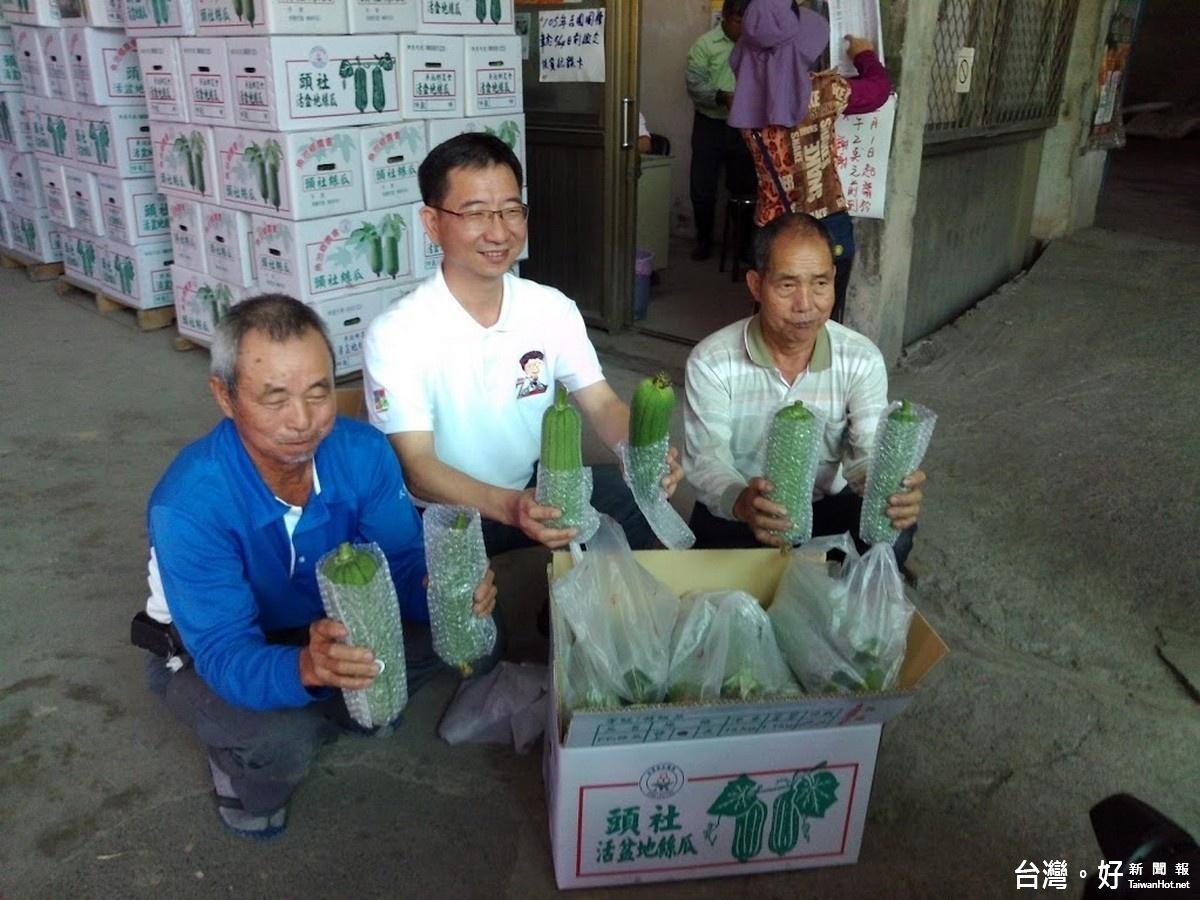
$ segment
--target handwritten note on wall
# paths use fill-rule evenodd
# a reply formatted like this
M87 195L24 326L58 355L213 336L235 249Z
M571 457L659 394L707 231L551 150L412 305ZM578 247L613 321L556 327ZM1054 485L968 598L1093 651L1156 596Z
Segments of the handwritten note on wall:
M606 77L605 64L605 9L586 9L577 11L539 11L538 51L539 55L539 80L543 82L604 82Z
M893 93L880 109L871 113L838 117L836 124L835 162L850 215L869 218L884 218L885 191L897 96Z

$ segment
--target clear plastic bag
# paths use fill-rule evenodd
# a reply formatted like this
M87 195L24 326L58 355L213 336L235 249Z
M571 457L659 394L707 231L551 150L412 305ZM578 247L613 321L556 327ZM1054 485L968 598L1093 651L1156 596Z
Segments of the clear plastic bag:
M688 550L695 544L695 535L665 495L660 481L670 472L666 459L669 448L669 437L664 437L659 443L642 447L634 447L625 442L618 444L617 451L622 463L623 476L638 506L657 537L668 550Z
M434 651L444 661L459 668L465 676L471 673L471 664L492 653L498 633L493 617L477 617L473 611L473 593L484 576L488 565L479 511L471 507L434 504L428 507L423 516L425 551L429 581L427 594Z
M845 562L821 565L798 555L793 557L782 578L768 613L779 646L789 667L808 693L876 692L894 688L906 652L908 631L915 610L907 597L891 545L876 544L860 557L849 534L811 540L805 549L823 552L838 550L845 554Z
M743 699L798 693L800 689L783 658L767 615L755 597L741 591L686 594L673 634L667 699L673 702L704 701L720 698Z
M354 721L368 729L381 727L393 722L404 708L408 699L406 663L399 604L387 559L376 543L354 545L354 550L369 553L375 560L377 567L369 582L363 585L335 584L325 574L326 564L339 552L336 548L322 556L316 567L319 590L327 616L346 626L350 632L344 643L371 649L381 669L367 689L342 691L347 709Z
M551 599L557 616L564 620L572 638L563 669L570 685L564 695L569 707L572 700L581 706L606 705L614 698L623 703L660 703L666 692L671 635L679 602L674 593L637 562L620 527L609 517L601 516L600 526L584 552L572 545L575 563L571 571L551 584Z

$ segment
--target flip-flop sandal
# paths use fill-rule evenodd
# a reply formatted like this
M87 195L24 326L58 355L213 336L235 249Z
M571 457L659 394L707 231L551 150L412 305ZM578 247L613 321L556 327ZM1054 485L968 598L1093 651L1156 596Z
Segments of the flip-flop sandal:
M212 796L217 808L218 820L226 830L238 836L261 841L271 840L279 835L286 829L287 807L282 807L268 815L256 816L246 812L240 798L219 795L214 789ZM238 814L227 817L225 810Z

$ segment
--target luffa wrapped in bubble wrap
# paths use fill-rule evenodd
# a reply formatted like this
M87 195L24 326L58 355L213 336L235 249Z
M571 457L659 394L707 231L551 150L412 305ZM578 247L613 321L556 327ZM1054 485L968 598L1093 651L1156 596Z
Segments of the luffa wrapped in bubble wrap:
M429 574L428 603L434 650L444 662L458 667L466 676L472 674L472 664L493 651L497 637L495 621L491 616L479 617L472 611L474 591L485 575L488 563L482 532L480 513L471 506L430 505L423 515L427 569Z
M385 555L375 543L352 545L347 542L322 557L316 567L319 590L328 617L342 623L350 631L345 643L371 649L380 668L379 672L367 689L343 691L346 706L354 721L365 728L377 728L393 722L407 704L406 662L398 600Z
M900 533L892 524L886 513L888 496L903 490L902 479L918 468L928 447L938 417L928 408L904 400L890 404L881 419L873 451L869 460L865 493L860 515L859 534L863 541L869 544L885 543L894 544Z

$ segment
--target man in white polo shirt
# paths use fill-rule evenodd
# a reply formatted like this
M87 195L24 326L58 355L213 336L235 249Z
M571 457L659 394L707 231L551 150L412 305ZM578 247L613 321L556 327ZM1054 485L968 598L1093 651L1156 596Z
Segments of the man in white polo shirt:
M560 511L536 503L534 488L542 419L560 382L607 447L614 449L628 437L629 410L606 381L576 304L557 290L512 275L509 271L526 243L528 208L521 199L522 171L517 157L499 138L469 132L450 139L430 152L419 170L424 228L445 253L439 270L411 293L400 299L370 325L364 345L364 386L371 423L387 434L402 463L409 491L418 501L470 505L481 511L488 554L538 544L557 549L569 543L576 531L545 526ZM593 505L619 522L634 549L654 546L654 536L614 464L593 466ZM670 496L683 474L671 449L664 487Z
M820 221L804 213L788 213L766 224L755 234L755 268L747 273L747 284L761 311L756 315L731 324L704 339L690 353L686 368L685 463L697 500L690 523L698 548L782 545L786 541L776 533L790 528L786 509L768 499L772 487L762 476L766 435L775 412L799 400L826 419L812 506L814 536L857 532L867 465L881 414L887 406L888 377L881 353L868 338L829 319L835 301L833 243ZM900 533L894 545L898 563L904 567L920 512L925 474L918 469L902 479L905 490L889 496L887 514Z

